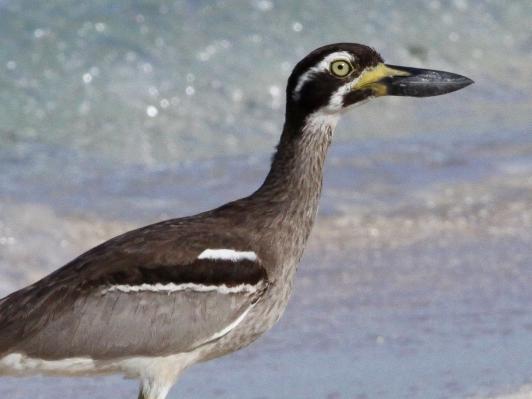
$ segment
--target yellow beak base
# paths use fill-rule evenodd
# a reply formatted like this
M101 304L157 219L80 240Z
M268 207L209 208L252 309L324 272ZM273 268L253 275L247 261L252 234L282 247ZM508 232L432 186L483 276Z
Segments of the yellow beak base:
M374 96L383 96L388 94L387 84L381 83L383 79L399 76L410 76L410 72L395 69L383 63L380 63L372 68L364 70L359 77L354 83L351 90L372 90Z

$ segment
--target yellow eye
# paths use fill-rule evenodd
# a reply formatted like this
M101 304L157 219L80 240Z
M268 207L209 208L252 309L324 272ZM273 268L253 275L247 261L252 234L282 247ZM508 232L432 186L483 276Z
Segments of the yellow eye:
M330 70L332 74L338 77L342 77L342 78L347 76L353 71L353 67L352 66L348 61L344 60L334 60L330 65Z

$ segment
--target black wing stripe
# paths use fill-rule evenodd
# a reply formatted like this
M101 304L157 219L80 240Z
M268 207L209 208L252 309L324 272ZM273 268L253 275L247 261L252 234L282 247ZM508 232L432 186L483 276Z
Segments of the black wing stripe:
M236 262L225 260L220 260L202 259L186 265L172 266L165 266L159 265L149 266L140 266L105 275L105 280L96 281L97 285L125 285L136 286L144 284L154 285L155 284L187 284L187 283L210 286L219 286L224 285L228 287L233 287L244 284L255 285L264 280L267 280L267 274L264 268L255 262L248 260L243 260Z

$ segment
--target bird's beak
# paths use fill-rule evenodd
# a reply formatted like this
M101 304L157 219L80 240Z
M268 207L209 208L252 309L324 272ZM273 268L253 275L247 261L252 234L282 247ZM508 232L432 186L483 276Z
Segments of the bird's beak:
M380 63L374 67L364 70L361 74L358 79L353 82L352 91L367 90L371 90L374 96L385 96L383 95L422 97L441 95L461 89L473 83L472 79L456 74L442 71L422 69L390 65Z

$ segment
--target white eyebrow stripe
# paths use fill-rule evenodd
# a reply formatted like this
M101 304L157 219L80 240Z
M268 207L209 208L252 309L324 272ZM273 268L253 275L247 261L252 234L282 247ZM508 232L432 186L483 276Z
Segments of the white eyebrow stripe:
M242 284L230 287L224 284L220 285L209 285L190 283L177 284L173 283L163 284L159 283L153 284L127 285L113 285L101 291L104 294L117 291L125 293L138 293L143 292L166 293L170 293L183 291L206 292L212 292L214 291L223 294L248 293L255 293L262 284L262 280L255 285L249 284Z
M231 249L206 249L199 255L197 259L223 260L226 260L236 262L244 260L255 262L257 261L257 256L255 252L251 251L238 251Z
M327 55L319 62L304 73L299 79L297 83L293 92L293 99L298 101L300 92L305 83L312 78L312 76L318 73L328 71L331 62L338 59L344 59L352 63L354 62L354 58L349 52L343 51L339 51Z

